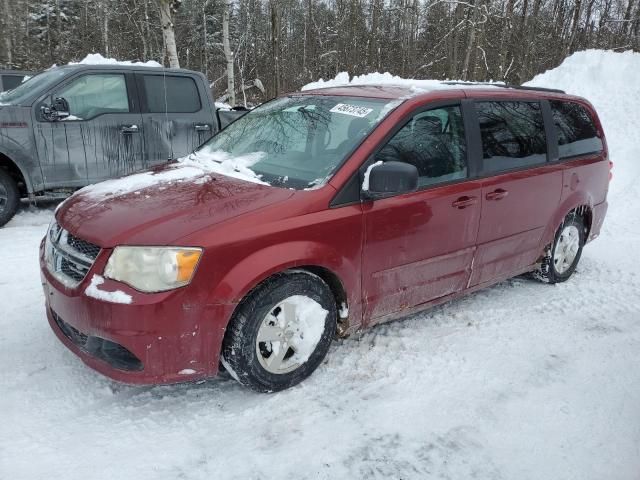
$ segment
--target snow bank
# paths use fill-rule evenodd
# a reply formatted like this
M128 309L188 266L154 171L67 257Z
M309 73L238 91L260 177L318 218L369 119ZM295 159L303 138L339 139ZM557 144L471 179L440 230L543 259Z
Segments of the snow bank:
M524 85L563 89L568 93L584 97L593 104L603 125L610 153L610 158L614 163L614 176L611 185L611 193L615 196L633 186L640 178L640 109L638 103L640 96L640 53L630 51L621 53L609 51L591 49L575 53L566 59L556 68L538 75Z
M146 62L128 61L119 61L113 58L104 58L101 54L97 53L91 53L93 54L88 54L85 58L78 62L69 62L69 65L76 65L80 64L87 65L134 65L142 67L152 67L157 68L163 66L159 63L151 60Z
M206 148L179 159L173 164L158 172L150 171L135 174L117 179L109 180L82 188L78 193L89 196L97 200L103 200L117 196L139 192L150 187L190 181L200 185L210 180L210 174L221 174L226 176L264 185L270 185L259 178L261 177L249 168L264 157L264 152L255 152L245 155L232 157L225 151L210 151Z
M132 297L124 292L118 290L114 291L105 291L97 288L105 282L104 278L100 275L94 274L89 285L85 290L85 295L89 297L112 303L128 304L132 304Z

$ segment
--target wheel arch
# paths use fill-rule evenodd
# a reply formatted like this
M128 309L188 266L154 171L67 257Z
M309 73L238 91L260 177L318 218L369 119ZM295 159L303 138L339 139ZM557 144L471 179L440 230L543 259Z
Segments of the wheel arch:
M566 217L572 214L582 217L585 229L585 239L588 239L593 223L594 216L593 211L593 199L589 196L582 194L577 193L569 197L563 201L547 226L541 240L541 251L544 251L554 240L556 232Z
M0 150L0 167L9 173L9 174L16 182L21 196L26 196L32 192L32 186L29 177L19 165L7 155Z
M338 328L341 333L356 327L360 324L361 307L357 296L360 288L359 267L337 253L331 247L313 242L290 242L286 244L271 246L254 253L247 257L226 274L213 293L212 303L234 303L233 311L227 320L229 322L240 304L253 291L274 276L293 271L302 271L318 277L327 284L335 300L338 312L349 313L338 318ZM313 252L313 258L308 258L309 252ZM247 271L254 272L249 276L245 275Z

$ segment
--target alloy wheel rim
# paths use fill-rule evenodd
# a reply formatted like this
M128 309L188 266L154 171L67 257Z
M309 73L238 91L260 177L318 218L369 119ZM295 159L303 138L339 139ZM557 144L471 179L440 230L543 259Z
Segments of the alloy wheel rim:
M271 309L260 324L255 344L257 358L264 369L273 374L286 374L301 366L309 358L300 358L297 354L305 333L303 325L299 317L299 309L293 297L288 297ZM313 346L312 352L316 348L320 339Z
M571 268L578 253L580 246L580 238L578 228L574 225L567 225L561 232L554 250L553 260L554 268L558 274L563 274Z

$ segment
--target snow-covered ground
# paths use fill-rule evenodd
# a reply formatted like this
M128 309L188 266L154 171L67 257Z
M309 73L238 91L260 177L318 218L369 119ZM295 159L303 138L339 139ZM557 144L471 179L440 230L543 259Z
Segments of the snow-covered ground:
M343 479L371 478L390 479L639 479L640 470L640 208L640 55L589 52L575 55L556 70L538 77L533 83L563 88L590 98L601 114L615 164L609 211L601 237L587 247L575 277L562 285L550 286L518 278L406 320L384 325L334 344L325 364L309 379L291 390L271 395L256 394L225 378L198 384L141 388L119 385L88 369L54 337L45 320L36 251L54 209L25 209L0 232L0 478L27 480L48 478L83 479Z

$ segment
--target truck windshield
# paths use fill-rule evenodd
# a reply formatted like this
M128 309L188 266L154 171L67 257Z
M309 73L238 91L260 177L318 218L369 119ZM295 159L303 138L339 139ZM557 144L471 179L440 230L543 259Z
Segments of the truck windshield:
M311 188L324 184L351 152L398 102L380 99L336 96L299 95L279 98L258 107L237 120L202 146L196 153L202 155L224 152L231 157L245 157L251 153L258 160L249 166L262 180L274 186L299 189Z
M31 96L38 93L52 83L57 81L65 75L65 70L60 68L53 68L32 77L15 88L6 92L0 93L0 105L5 104L12 105L18 105Z

